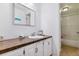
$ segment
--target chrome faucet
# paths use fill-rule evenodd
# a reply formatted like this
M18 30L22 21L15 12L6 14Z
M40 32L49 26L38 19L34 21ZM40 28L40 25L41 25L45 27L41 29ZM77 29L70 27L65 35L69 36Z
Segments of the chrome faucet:
M30 36L35 36L37 34L34 32L30 34L32 35Z
M39 30L38 33L38 35L43 35L43 30Z

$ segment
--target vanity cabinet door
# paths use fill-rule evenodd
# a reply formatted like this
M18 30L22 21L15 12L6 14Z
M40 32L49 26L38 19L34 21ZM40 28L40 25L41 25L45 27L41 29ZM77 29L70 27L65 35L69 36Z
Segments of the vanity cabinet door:
M23 49L25 48L18 48L20 49L16 49L12 51L4 53L5 54L1 54L1 56L23 56Z
M35 56L35 53L36 43L28 45L25 47L25 55L28 56Z
M35 55L38 56L43 56L43 41L39 41L41 42L37 42L36 45L37 45L35 49Z
M44 40L44 56L48 56L52 54L52 38L51 38Z
M24 49L23 54L24 56L28 56L28 46L25 46Z

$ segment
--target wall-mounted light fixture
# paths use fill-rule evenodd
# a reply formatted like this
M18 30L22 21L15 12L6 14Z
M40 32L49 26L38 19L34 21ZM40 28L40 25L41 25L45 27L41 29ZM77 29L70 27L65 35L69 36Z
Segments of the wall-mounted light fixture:
M64 11L68 11L69 9L69 7L65 7L61 10Z

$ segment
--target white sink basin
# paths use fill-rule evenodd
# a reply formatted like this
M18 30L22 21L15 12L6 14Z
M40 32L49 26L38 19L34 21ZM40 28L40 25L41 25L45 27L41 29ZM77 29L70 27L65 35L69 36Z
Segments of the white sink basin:
M28 36L28 38L43 38L45 36Z

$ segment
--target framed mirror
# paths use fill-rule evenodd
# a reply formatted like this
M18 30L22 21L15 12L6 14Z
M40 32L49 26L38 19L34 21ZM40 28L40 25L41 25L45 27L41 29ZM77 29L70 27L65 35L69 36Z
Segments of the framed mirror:
M14 4L13 5L13 19L14 17L13 22L14 25L19 25L30 26L34 26L35 25L36 13L35 11L29 8L24 5L23 5L20 3L16 3Z

